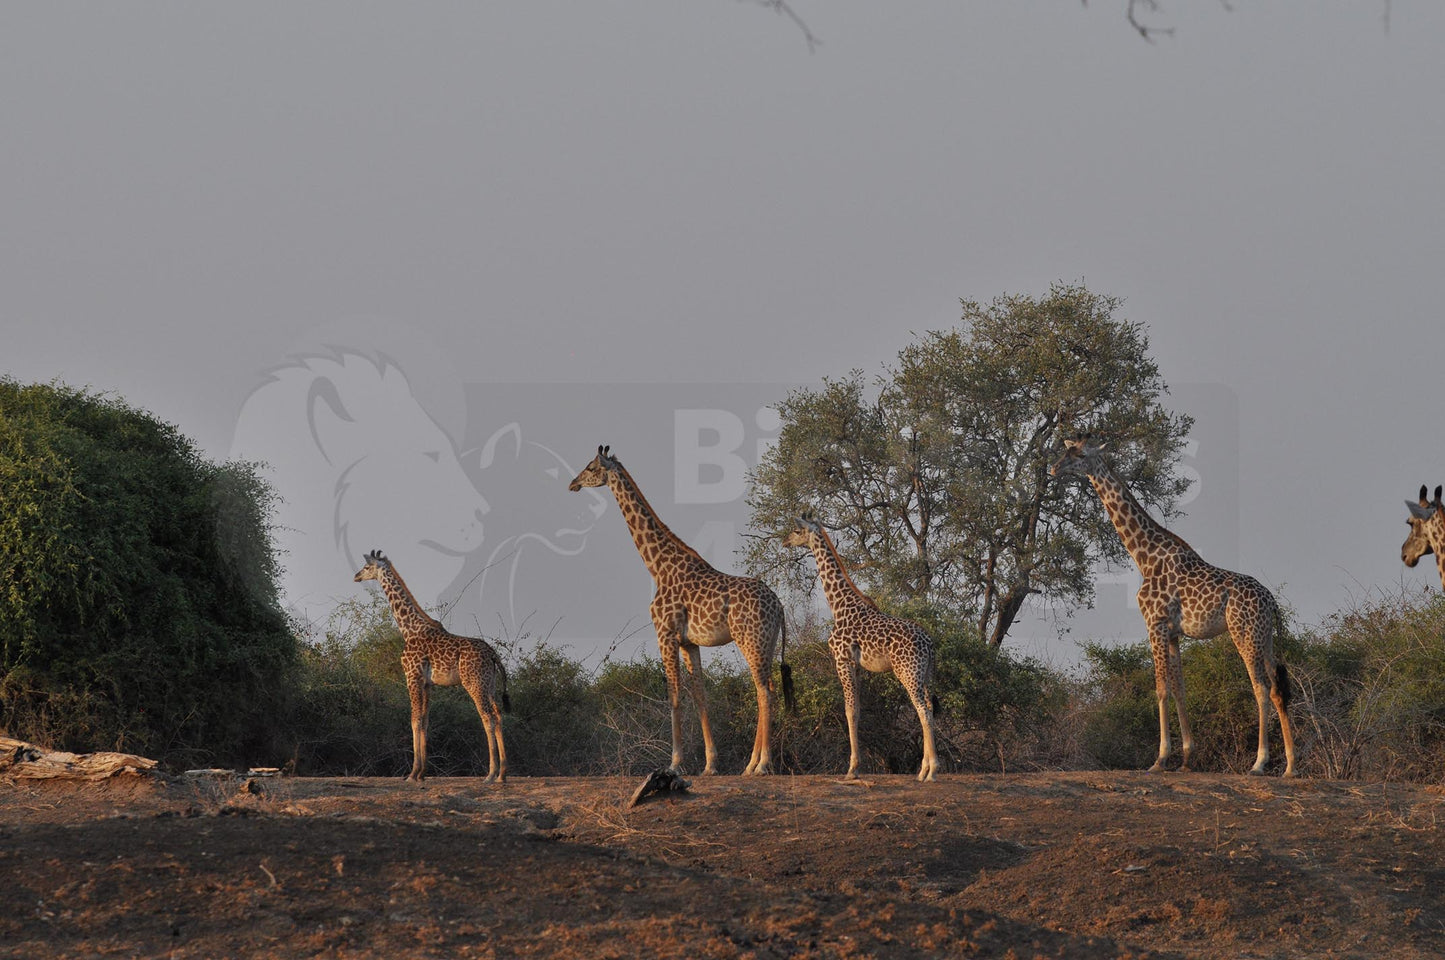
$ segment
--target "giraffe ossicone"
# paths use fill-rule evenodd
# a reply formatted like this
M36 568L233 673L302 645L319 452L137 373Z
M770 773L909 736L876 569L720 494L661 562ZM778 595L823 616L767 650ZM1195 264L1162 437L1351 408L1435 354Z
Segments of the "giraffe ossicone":
M414 763L406 779L420 781L425 775L431 687L461 685L471 697L481 719L488 744L489 767L485 782L505 781L507 763L501 713L496 698L497 686L501 686L503 708L510 709L505 668L496 650L484 640L452 634L421 607L389 559L377 549L365 554L365 564L354 576L355 583L373 579L381 585L403 637L402 665L410 699Z
M650 609L668 686L672 733L671 771L683 773L679 653L685 651L692 695L698 709L705 750L705 774L716 773L716 748L708 717L702 674L700 648L736 643L748 664L757 690L758 720L751 756L743 774L758 775L772 773L771 728L773 695L772 660L776 650L780 653L784 702L792 707L791 673L785 661L786 629L781 601L762 580L721 573L705 561L701 555L669 530L646 499L628 471L610 452L609 445L599 445L596 457L568 484L571 491L606 485L614 495L642 561L655 582L655 593Z
M1263 774L1269 759L1267 703L1272 702L1279 717L1286 756L1285 776L1295 775L1295 748L1288 710L1291 688L1286 666L1274 658L1273 641L1281 620L1277 602L1269 590L1252 577L1213 566L1202 559L1187 542L1152 518L1100 455L1103 446L1087 436L1064 441L1063 455L1050 467L1050 475L1086 477L1100 498L1122 542L1144 579L1136 599L1146 623L1155 670L1160 732L1159 756L1150 771L1160 771L1171 752L1167 699L1173 695L1180 727L1183 771L1188 769L1193 743L1185 708L1184 686L1179 644L1182 637L1208 639L1228 632L1245 664L1255 696L1258 715L1258 753L1250 774Z
M782 537L785 547L808 547L814 556L820 581L834 618L828 645L843 691L850 746L850 763L845 779L856 779L859 763L857 670L860 666L872 672L892 672L905 689L919 717L923 738L923 757L917 780L933 782L938 765L933 727L934 699L931 688L935 665L935 643L917 623L882 612L853 582L823 525L806 511Z

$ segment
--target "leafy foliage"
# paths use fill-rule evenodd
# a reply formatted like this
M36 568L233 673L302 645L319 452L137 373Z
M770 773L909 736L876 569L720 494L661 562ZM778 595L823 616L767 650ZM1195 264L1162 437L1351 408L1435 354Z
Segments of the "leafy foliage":
M273 496L248 464L208 462L177 429L116 400L65 387L0 381L0 602L0 718L12 733L79 749L118 748L176 759L239 760L271 750L265 720L280 708L284 677L294 658L296 643L275 598L276 561L267 532Z
M1084 485L1055 482L1047 473L1061 435L1085 429L1113 440L1115 469L1142 501L1167 515L1188 482L1174 472L1191 419L1170 413L1159 401L1166 390L1141 325L1115 317L1121 301L1060 283L1043 299L1005 295L986 305L965 300L961 328L927 333L901 351L895 363L870 386L861 370L792 392L778 407L782 422L779 440L756 470L750 504L755 529L780 530L805 509L814 509L835 534L836 545L858 581L882 596L921 599L973 615L977 634L1000 646L1026 598L1034 593L1075 605L1092 599L1091 569L1099 559L1126 559L1097 497ZM754 571L784 570L791 587L805 590L808 580L772 537L756 540L748 557Z

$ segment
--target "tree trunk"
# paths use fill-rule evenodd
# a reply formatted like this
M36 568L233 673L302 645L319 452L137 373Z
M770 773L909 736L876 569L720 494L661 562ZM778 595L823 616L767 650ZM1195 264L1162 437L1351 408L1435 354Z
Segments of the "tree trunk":
M1006 595L999 605L999 609L993 630L988 641L990 647L996 649L1000 647L1005 636L1012 625L1029 592L1027 588L1021 589L1015 588Z

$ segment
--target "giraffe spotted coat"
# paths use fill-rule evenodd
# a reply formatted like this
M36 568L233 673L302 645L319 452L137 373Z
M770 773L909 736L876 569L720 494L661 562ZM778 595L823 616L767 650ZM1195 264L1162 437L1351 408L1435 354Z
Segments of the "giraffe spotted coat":
M671 771L682 773L682 742L679 653L685 652L692 694L699 711L705 754L704 774L716 773L716 748L708 717L702 680L700 648L736 643L750 669L758 697L758 722L751 754L744 775L772 773L770 728L773 706L772 657L786 637L782 606L775 593L758 579L725 574L715 569L662 522L621 462L610 455L610 448L599 446L597 456L571 481L570 490L607 485L615 497L642 561L655 582L655 593L650 609L669 690L672 732ZM789 668L782 665L784 701L790 698Z
M485 640L454 635L422 609L389 559L376 550L366 555L366 562L353 581L377 580L383 589L404 640L401 661L410 699L414 764L406 779L420 781L425 777L430 691L433 686L461 685L471 697L481 718L488 744L489 766L485 782L505 781L507 762L501 715L495 693L500 681L503 703L507 703L505 667L496 651Z
M1051 476L1086 476L1102 502L1124 546L1144 578L1136 599L1147 626L1155 668L1160 731L1160 753L1150 771L1160 771L1171 752L1167 699L1174 697L1182 744L1182 770L1188 770L1193 743L1186 712L1179 643L1182 637L1206 639L1228 632L1246 666L1256 699L1258 719L1258 748L1251 774L1263 774L1269 759L1267 703L1272 702L1279 717L1286 756L1285 777L1295 774L1295 750L1288 710L1290 687L1286 666L1273 657L1273 638L1280 618L1275 598L1257 579L1208 564L1184 540L1155 521L1111 470L1098 447L1084 439L1066 440L1064 454L1050 469Z
M834 620L828 644L843 691L850 742L850 761L846 779L856 778L859 764L857 670L859 666L872 672L892 672L904 687L918 715L923 733L923 760L917 779L932 782L937 768L931 686L934 674L934 642L917 623L884 613L855 586L823 525L805 515L783 537L784 546L809 548L815 558L819 577Z

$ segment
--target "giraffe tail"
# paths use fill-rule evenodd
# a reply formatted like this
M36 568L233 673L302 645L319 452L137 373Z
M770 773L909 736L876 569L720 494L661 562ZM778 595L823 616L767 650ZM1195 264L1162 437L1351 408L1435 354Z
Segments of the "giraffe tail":
M497 666L501 683L502 690L501 695L501 704L503 712L508 713L512 712L512 706L510 696L508 690L508 683L507 672L505 666L502 662L499 655L497 658Z
M792 712L796 710L796 706L792 673L792 667L786 661L786 645L787 635L786 618L782 618L782 634L780 652L780 668L784 706L785 710Z
M1292 697L1292 687L1285 663L1281 660L1277 660L1275 671L1275 684L1281 698L1281 704L1287 709ZM1275 633L1272 641L1277 642L1285 635L1286 625L1284 613L1277 601L1274 605L1274 621Z

